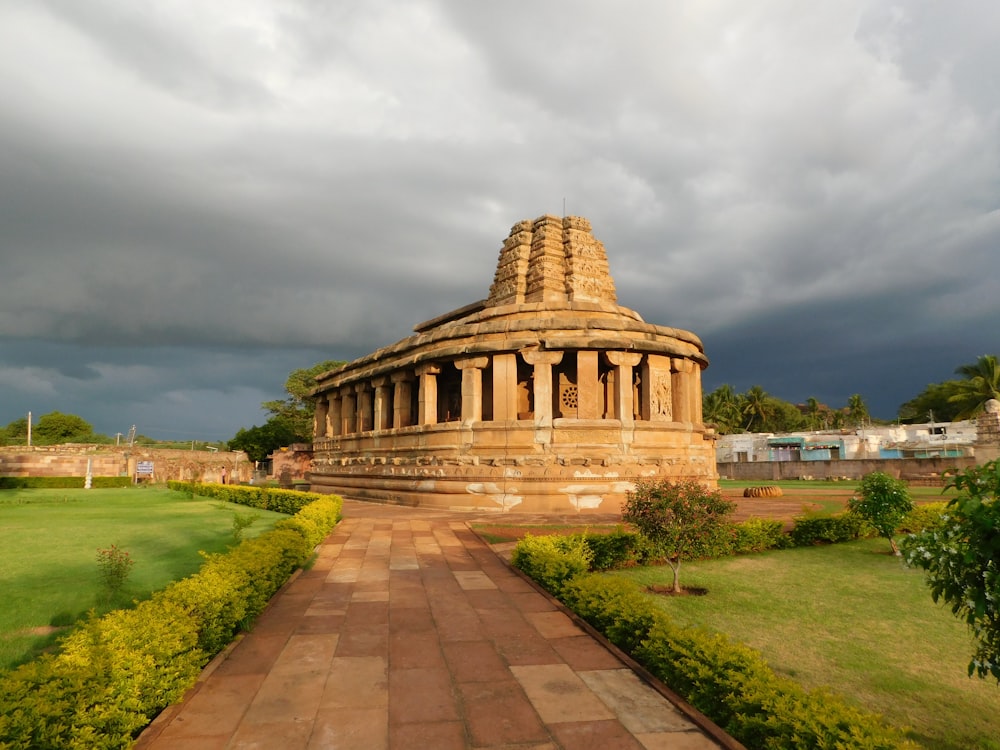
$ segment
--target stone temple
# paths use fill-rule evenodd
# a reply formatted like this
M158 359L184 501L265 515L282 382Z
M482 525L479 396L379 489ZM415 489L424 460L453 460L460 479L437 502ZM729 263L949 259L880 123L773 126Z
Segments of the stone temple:
M544 216L515 224L503 245L488 298L417 325L413 335L318 377L311 483L313 491L337 493L349 498L452 509L553 513L593 512L616 513L636 478L695 480L713 488L717 483L713 432L702 423L701 371L709 364L700 339L688 331L646 323L635 311L619 306L605 251L585 218Z

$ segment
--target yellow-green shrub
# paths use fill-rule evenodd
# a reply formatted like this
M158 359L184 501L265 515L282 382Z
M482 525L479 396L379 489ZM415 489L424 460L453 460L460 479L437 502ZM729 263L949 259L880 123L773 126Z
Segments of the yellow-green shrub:
M310 503L333 496L310 492L305 492L268 487L194 482L184 482L171 480L167 482L168 488L194 495L209 497L222 501L289 514L297 513Z
M944 522L941 516L947 511L948 502L933 502L916 505L907 513L897 528L897 532L915 534L927 529L934 529L940 527Z
M528 534L518 542L512 553L511 563L545 588L557 595L562 584L574 576L589 571L592 553L581 535L564 536L556 535L536 536Z
M115 749L130 747L135 736L161 709L182 696L211 657L229 643L238 630L251 622L294 571L311 557L317 535L322 539L339 519L340 498L320 495L314 505L304 508L300 525L288 518L286 526L245 541L225 555L209 555L198 573L171 585L131 610L117 610L100 617L93 616L62 640L59 654L45 656L0 676L0 749L74 750Z

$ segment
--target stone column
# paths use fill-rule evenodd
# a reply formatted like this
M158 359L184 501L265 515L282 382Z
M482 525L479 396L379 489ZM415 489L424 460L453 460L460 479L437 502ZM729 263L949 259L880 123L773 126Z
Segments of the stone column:
M329 404L327 419L329 427L328 435L332 436L337 436L343 434L342 409L341 396L339 391L333 391L328 394Z
M314 415L314 424L313 429L315 437L327 437L327 422L329 406L329 401L326 395L321 395L316 401Z
M482 371L489 363L489 358L485 356L456 360L455 365L462 373L462 398L461 417L463 422L469 422L482 421Z
M598 419L602 417L602 411L600 403L600 390L598 359L598 351L583 350L577 352L577 365L578 419Z
M673 386L671 370L671 359L665 356L649 354L646 359L643 371L644 381L646 385L643 394L643 402L641 412L643 418L652 421L664 422L675 421L675 401L673 397Z
M409 372L397 372L390 376L395 388L394 396L393 428L405 427L414 424L414 416L411 408L412 378Z
M553 401L553 388L552 367L562 362L563 352L559 351L541 351L537 349L526 349L521 351L522 358L534 368L533 381L534 421L536 427L546 427L551 426L553 417L552 409Z
M692 362L691 383L691 409L692 421L697 424L703 424L703 395L701 378L702 368L700 364L696 362Z
M692 414L692 391L691 384L692 377L691 370L697 365L689 360L675 357L672 361L672 374L674 421L689 423L693 421Z
M423 425L430 425L437 424L437 376L441 371L440 366L431 363L422 365L417 368L417 374L419 378L419 403L418 424Z
M393 416L390 412L390 381L388 376L384 376L371 381L375 389L374 402L374 430L384 430L388 429L392 426Z
M516 354L493 354L493 421L508 421L517 419L517 377Z
M641 362L642 357L641 353L618 351L607 351L605 356L609 364L615 367L613 396L615 417L624 423L630 423L634 421L633 384L633 368Z
M373 430L373 394L369 382L365 381L359 383L355 386L357 394L357 431L362 432Z
M342 426L341 434L348 435L355 432L357 423L356 419L357 415L356 399L353 386L345 386L342 392Z

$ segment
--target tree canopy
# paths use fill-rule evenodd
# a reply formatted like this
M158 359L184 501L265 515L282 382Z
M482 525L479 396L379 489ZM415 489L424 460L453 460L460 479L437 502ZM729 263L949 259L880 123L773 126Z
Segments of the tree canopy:
M293 430L299 441L310 441L312 436L315 405L308 394L316 385L316 376L344 365L345 361L335 360L325 360L307 368L298 369L291 372L285 382L286 398L262 402L262 408L271 413L271 419L278 419Z
M92 425L80 416L53 411L34 420L31 431L31 442L35 445L55 445L68 442L83 443L104 443L110 440L107 436L94 433ZM0 433L6 444L26 443L28 435L28 421L25 416L9 423Z
M736 392L730 384L724 384L703 396L703 418L705 422L714 425L718 434L730 434L742 432L768 432L777 433L804 430L833 429L865 423L870 420L864 399L858 394L852 395L844 407L836 409L821 403L814 397L809 398L805 404L797 405L769 394L759 385L754 385L742 394Z
M918 423L928 421L948 422L972 418L982 412L989 399L1000 399L1000 364L996 355L982 355L973 363L961 365L954 372L963 377L929 385L920 394L900 406L898 412L899 420L906 423Z
M272 414L263 425L240 429L228 444L230 450L244 450L252 461L262 461L277 449L298 442L311 442L313 433L313 422L316 404L309 398L309 393L316 385L316 376L341 366L346 363L338 360L326 360L310 367L294 370L285 381L286 398L263 402L261 407Z

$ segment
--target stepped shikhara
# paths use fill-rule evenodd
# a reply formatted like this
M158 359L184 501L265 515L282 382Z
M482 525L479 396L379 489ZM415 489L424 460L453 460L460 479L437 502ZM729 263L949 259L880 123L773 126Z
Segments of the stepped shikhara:
M501 250L488 298L416 326L414 335L317 378L314 453L311 477L313 491L335 492L351 498L447 508L528 512L616 511L635 480L642 478L692 479L714 487L716 480L713 434L701 422L701 370L708 366L701 341L691 332L645 323L637 313L619 305L604 249L585 218L544 216L514 225Z

